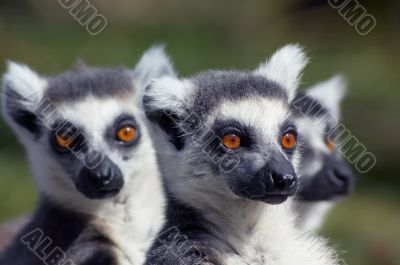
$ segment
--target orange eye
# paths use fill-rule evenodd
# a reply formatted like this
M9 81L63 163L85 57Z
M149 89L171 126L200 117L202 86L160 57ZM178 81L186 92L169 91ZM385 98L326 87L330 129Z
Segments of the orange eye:
M234 134L228 134L223 137L223 144L226 148L231 149L236 149L240 147L241 143L241 139L238 135Z
M120 141L127 143L132 142L136 137L136 133L137 133L135 128L130 126L125 126L118 130L117 135L117 139Z
M56 137L56 141L59 146L65 149L70 148L72 146L73 142L74 139L71 137L66 136L62 135L57 135Z
M296 137L294 133L287 133L283 135L281 139L281 144L284 149L293 149L296 145L297 142Z
M329 138L326 142L326 145L329 150L330 151L332 152L335 148L336 144L335 140L330 140Z

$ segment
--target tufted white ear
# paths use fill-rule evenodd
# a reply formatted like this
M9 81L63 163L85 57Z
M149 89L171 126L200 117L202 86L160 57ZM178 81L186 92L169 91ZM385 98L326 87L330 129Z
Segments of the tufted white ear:
M270 59L263 63L256 69L255 73L263 76L277 83L283 87L287 92L289 100L290 101L294 98L296 90L299 84L301 73L309 60L303 51L302 47L298 45L291 44L283 47L274 53Z
M46 88L47 82L44 78L41 77L27 66L22 64L18 64L10 61L8 64L7 72L3 75L3 88L12 90L24 98L29 97L35 95L35 99L41 99L43 95L44 89Z
M45 88L47 87L47 81L25 65L18 64L13 62L9 62L7 71L4 75L2 81L2 99L3 113L8 123L14 128L17 128L15 126L21 127L31 133L37 133L38 128L37 119L33 112L36 108L43 96Z
M172 76L177 77L172 63L169 57L166 53L164 45L157 45L150 48L144 53L133 71L133 75L138 86L139 90L143 90L147 86L151 80L165 76Z
M147 87L143 99L143 106L147 119L153 124L153 128L160 133L164 133L164 136L157 135L158 138L167 137L171 143L175 146L176 150L180 150L184 145L182 141L181 136L183 133L178 124L182 121L187 113L187 106L189 95L192 91L192 85L186 80L180 80L174 77L163 76L165 77L152 81Z
M146 113L161 110L167 110L172 112L178 115L185 111L186 102L189 94L191 90L189 82L185 80L180 80L177 78L169 76L165 76L151 82L147 88L144 97L144 106Z
M347 87L347 83L345 78L341 75L337 75L324 82L317 84L306 91L307 95L311 96L319 102L330 111L331 114L338 118L340 114L340 102L344 97L346 93Z

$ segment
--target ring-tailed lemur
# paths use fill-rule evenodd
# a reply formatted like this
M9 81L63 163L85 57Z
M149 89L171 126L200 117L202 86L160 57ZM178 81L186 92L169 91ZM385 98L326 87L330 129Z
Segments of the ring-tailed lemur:
M146 265L205 264L249 265L274 264L284 265L305 264L310 265L337 264L334 251L327 247L322 239L309 234L304 234L295 228L295 218L290 207L290 201L280 205L296 192L297 178L292 164L297 160L296 141L297 131L290 113L290 105L299 81L299 76L308 59L297 45L289 45L276 52L268 61L252 72L221 71L208 71L189 78L166 77L153 81L145 91L143 102L158 156L161 172L165 180L168 197L167 221L148 254Z
M40 204L28 224L24 227L15 240L0 259L1 265L22 264L38 265L47 264L74 264L95 265L128 264L139 265L143 263L146 252L163 221L164 196L153 147L143 120L139 88L149 80L169 72L169 61L161 48L152 48L143 57L133 72L123 69L115 70L81 67L51 78L41 77L26 66L9 62L8 70L3 79L3 107L5 118L25 147L28 155L34 179L40 194Z
M340 102L345 95L346 85L344 78L340 76L336 76L328 80L316 85L305 92L307 93L298 93L292 104L292 108L296 117L298 131L302 136L303 143L299 147L301 154L301 161L298 173L302 176L300 179L300 187L294 208L298 213L298 226L305 230L316 230L320 228L323 223L325 216L337 200L350 194L354 181L354 176L351 169L341 156L340 152L335 149L334 139L329 139L330 133L337 125L340 118Z

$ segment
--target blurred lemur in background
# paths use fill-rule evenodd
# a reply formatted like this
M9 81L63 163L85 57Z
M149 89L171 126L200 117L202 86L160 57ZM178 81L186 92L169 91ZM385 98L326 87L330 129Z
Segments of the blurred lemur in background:
M296 123L302 142L299 146L299 150L301 154L301 159L298 172L301 176L299 185L299 189L294 206L294 210L298 213L298 226L307 231L313 231L317 230L322 226L325 216L331 208L338 200L350 194L352 190L355 178L350 168L339 152L335 147L335 135L331 135L329 132L334 131L340 119L340 101L344 98L346 87L346 82L342 76L336 76L328 80L318 84L310 88L304 93L298 93L292 103L292 109L296 119Z
M290 105L299 82L299 77L308 59L298 46L288 45L277 52L265 63L261 64L256 70L248 72L226 71L209 71L187 78L165 77L150 83L145 92L143 102L146 115L149 121L161 172L165 181L168 199L166 223L148 254L147 265L203 264L252 265L276 264L283 265L301 264L314 265L328 265L337 264L335 253L322 239L310 234L304 235L302 230L296 228L294 215L291 206L292 200L287 198L295 195L298 182L294 167L298 160L296 125L290 111Z
M123 69L115 70L92 68L83 65L58 76L47 78L41 77L26 66L10 63L2 82L3 110L6 120L26 148L34 180L40 195L39 205L29 222L16 237L13 243L0 258L0 265L28 265L56 264L113 265L142 264L147 250L163 221L164 196L152 144L142 117L140 88L149 80L169 73L172 69L164 68L170 64L162 48L151 48L144 56L133 71Z

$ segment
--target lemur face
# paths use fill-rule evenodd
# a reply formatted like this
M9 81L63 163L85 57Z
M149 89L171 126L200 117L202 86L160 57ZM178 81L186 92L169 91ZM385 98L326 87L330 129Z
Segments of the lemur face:
M177 175L170 188L182 193L204 192L223 194L232 198L241 198L261 201L272 204L284 202L288 197L295 194L297 186L297 178L292 164L295 160L297 131L290 115L290 103L297 85L299 75L308 60L297 46L286 46L275 54L267 63L261 65L255 72L209 71L187 79L180 80L173 77L165 77L154 82L148 87L144 97L144 108L147 116L154 128L156 147L160 157L162 170L167 167L165 175Z
M114 196L120 192L129 177L134 176L135 166L139 157L138 148L140 144L142 128L138 119L139 110L134 108L132 102L135 96L123 93L118 97L102 99L90 96L73 103L63 103L56 106L62 116L53 120L51 127L58 129L47 131L49 146L63 169L72 179L77 190L90 199L101 199ZM125 86L130 84L127 78Z
M27 149L34 174L40 188L46 195L70 197L78 193L89 199L103 199L116 196L127 182L134 181L135 173L139 170L143 159L151 150L147 144L142 142L142 137L146 132L140 117L140 111L135 103L137 97L130 72L123 70L113 70L86 68L71 71L52 78L42 78L25 66L10 63L8 72L3 78L3 105L5 117Z
M299 132L302 136L303 143L299 147L301 154L301 161L298 173L302 175L300 186L298 199L305 201L314 201L331 200L345 196L351 192L355 178L349 166L342 158L340 153L335 147L335 135L330 134L337 125L339 117L339 104L344 95L345 87L344 81L339 75L310 89L305 94L299 93L293 101L292 107L296 115L297 124Z

